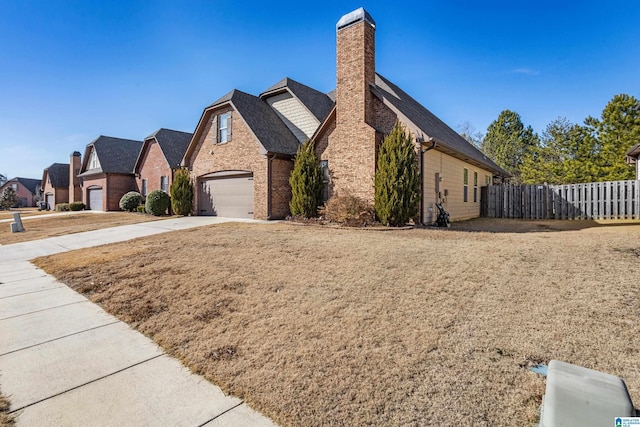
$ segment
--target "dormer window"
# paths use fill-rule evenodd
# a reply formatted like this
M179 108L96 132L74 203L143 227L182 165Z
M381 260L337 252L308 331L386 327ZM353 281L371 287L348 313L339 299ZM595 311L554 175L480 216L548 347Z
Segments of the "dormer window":
M231 111L214 116L213 120L213 124L212 128L216 130L213 137L213 143L216 144L225 143L231 141L232 133L232 112Z
M92 150L89 157L88 168L89 170L93 169L97 169L100 168L100 164L94 148Z

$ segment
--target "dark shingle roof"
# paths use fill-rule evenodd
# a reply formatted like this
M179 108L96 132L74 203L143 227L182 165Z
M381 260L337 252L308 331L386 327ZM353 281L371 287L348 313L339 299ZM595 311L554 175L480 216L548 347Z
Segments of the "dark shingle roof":
M333 105L333 101L328 95L307 86L287 77L286 77L263 92L259 97L263 99L276 94L288 88L293 95L301 101L311 113L315 116L318 121L322 122L330 111Z
M635 145L626 153L627 156L637 158L640 154L640 143L639 143Z
M69 188L69 169L70 165L68 164L55 163L46 168L45 170L48 175L52 187L57 188Z
M144 142L105 136L100 136L86 147L93 146L96 152L103 173L119 173L132 174L134 170L135 164L142 146ZM89 154L90 150L86 150L85 157Z
M501 168L494 162L418 102L394 84L377 73L375 84L370 86L373 94L397 110L429 137L436 138L438 146L451 151L459 157L476 163L493 172L508 176L508 173Z
M34 195L38 193L41 186L41 180L37 179L33 179L20 177L17 177L7 181L5 184L13 182L18 182L28 189Z
M145 138L146 141L152 138L156 139L170 167L175 168L179 167L182 159L194 134L162 128Z
M240 114L247 125L257 138L267 152L294 155L300 143L278 116L274 110L263 100L247 93L235 89L230 92L213 103L208 109L217 107L227 102L232 104L236 112Z

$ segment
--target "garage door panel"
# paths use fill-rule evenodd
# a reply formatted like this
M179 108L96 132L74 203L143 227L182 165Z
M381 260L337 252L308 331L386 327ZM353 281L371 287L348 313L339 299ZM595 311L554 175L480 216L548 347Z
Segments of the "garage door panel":
M89 208L87 209L92 210L102 211L103 209L102 203L103 197L102 189L89 189L88 194Z
M55 209L55 205L54 196L53 194L47 194L45 197L45 201L47 208L47 209L51 210Z
M253 218L253 177L244 175L246 176L235 176L220 178L213 178L203 181L201 187L200 200L200 215L215 215L223 217L238 218Z

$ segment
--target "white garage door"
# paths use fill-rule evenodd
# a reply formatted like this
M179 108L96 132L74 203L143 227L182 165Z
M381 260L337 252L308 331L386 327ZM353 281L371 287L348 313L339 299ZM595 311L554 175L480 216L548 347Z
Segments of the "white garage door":
M102 187L97 189L88 189L88 197L89 205L86 209L92 210L103 211L102 197L103 193L102 192Z
M45 198L45 202L48 210L52 210L55 209L54 195L52 194L46 194Z
M208 178L201 181L199 199L199 215L210 215L233 218L253 218L253 178L251 174L245 174L241 175L230 175L212 178Z

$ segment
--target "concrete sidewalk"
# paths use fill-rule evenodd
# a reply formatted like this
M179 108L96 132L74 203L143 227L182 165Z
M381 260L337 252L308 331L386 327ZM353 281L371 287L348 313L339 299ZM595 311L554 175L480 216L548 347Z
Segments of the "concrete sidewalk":
M254 411L237 398L225 395L218 387L193 374L178 361L168 356L156 344L27 261L34 257L121 241L159 233L230 221L215 217L187 217L111 228L0 247L0 391L9 398L18 426L64 426L161 425L210 426L275 426L269 419Z

